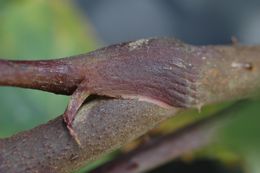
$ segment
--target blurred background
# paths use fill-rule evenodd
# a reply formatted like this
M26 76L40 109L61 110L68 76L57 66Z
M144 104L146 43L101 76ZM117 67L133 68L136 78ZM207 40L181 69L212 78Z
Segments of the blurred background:
M176 37L188 43L199 45L204 44L231 44L231 37L236 37L241 44L260 44L260 0L240 0L180 0L130 0L32 0L0 0L0 59L46 59L70 56L90 51L103 46L120 42L156 36ZM260 173L260 129L259 125L260 119L260 102L257 98L246 104L246 109L240 112L233 121L229 122L220 134L217 146L210 146L197 153L193 153L155 170L152 172L170 172L174 169L177 173L202 172L213 172L222 173L226 172L239 173L249 172L254 173ZM56 117L63 113L69 98L44 92L31 90L6 87L0 87L0 137L7 137L23 130L29 129ZM168 121L159 127L161 131L173 130L200 119L227 105L219 104L203 108L202 114L192 111L187 112ZM83 169L82 172L88 170L106 160L110 159L115 155L108 155Z

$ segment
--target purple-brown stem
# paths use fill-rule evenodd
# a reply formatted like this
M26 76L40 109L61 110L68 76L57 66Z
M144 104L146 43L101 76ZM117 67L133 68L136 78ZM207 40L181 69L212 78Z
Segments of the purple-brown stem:
M37 89L41 90L55 93L68 95L72 94L75 89L82 79L84 73L81 73L81 69L79 69L77 64L74 64L77 62L77 58L73 59L73 63L69 58L63 58L65 59L53 60L26 61L1 60L0 61L0 85L5 86L12 86L26 88Z
M105 95L114 97L135 98L142 100L147 100L158 104L162 103L168 105L179 107L199 107L204 104L226 100L244 98L249 96L260 86L260 46L192 46L173 39L164 39L144 39L110 46L82 55L57 60L39 61L16 61L0 60L0 85L21 87L37 89L56 93L69 95L73 93L81 81L85 80L86 87L91 94Z

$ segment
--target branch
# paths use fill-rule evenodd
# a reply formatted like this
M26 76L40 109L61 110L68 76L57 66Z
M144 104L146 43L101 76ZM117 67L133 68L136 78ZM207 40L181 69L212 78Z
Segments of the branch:
M79 148L78 146L68 133L68 131L65 126L61 117L26 132L23 132L9 138L0 140L0 172L13 172L11 173L22 172L70 172L74 171L105 154L142 135L157 124L168 117L175 114L176 110L165 110L154 105L143 102L124 100L100 100L84 105L79 112L73 124L82 144L82 148Z
M0 85L4 85L38 89L61 94L71 94L86 75L95 73L91 84L95 83L95 79L99 80L104 88L107 83L102 83L111 80L104 80L100 74L106 75L114 74L122 74L128 82L134 74L136 78L143 73L136 75L132 69L126 73L124 66L117 67L126 59L130 61L129 65L140 68L137 63L141 62L149 73L158 75L163 71L162 76L156 79L161 80L158 84L165 89L158 90L160 99L172 99L169 94L164 95L169 89L182 105L196 98L195 106L199 107L214 102L240 99L248 97L259 89L260 85L260 46L191 46L172 39L150 39L110 46L84 55L59 60L41 61L14 61L0 60ZM82 149L78 148L74 140L70 138L61 117L29 131L20 133L12 137L0 140L0 172L45 172L70 172L76 170L92 160L121 146L145 133L163 120L176 114L179 108L163 109L155 105L135 100L104 100L93 100L84 105L75 120L73 126L82 144ZM185 83L176 87L163 86L164 84L175 85L173 81ZM173 69L168 66L170 62L176 67L173 74L169 70ZM154 93L149 90L145 90L150 94ZM111 67L115 67L117 71L113 71Z
M116 96L120 96L129 95L135 98L153 98L157 102L163 102L172 106L183 107L199 107L205 104L230 100L234 100L248 97L258 89L260 85L260 46L243 46L239 45L227 46L195 46L183 43L175 39L159 38L154 38L150 39L144 39L110 46L85 54L56 60L34 61L16 61L0 60L0 80L0 85L14 86L37 89L56 93L69 95L73 93L81 81L85 80L88 85L88 91L99 95Z
M209 117L198 122L194 123L165 136L156 139L152 139L138 148L111 161L105 164L90 172L91 173L139 173L146 172L153 169L174 159L182 155L199 149L214 142L217 137L218 131L222 126L226 120L244 108L246 102L237 102L231 106Z

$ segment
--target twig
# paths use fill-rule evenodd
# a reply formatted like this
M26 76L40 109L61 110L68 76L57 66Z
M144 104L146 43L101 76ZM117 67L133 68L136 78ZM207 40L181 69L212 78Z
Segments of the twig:
M14 86L37 89L56 93L69 95L73 93L82 80L87 80L89 86L90 92L103 95L115 94L110 92L115 90L122 91L116 94L120 96L126 93L136 97L145 93L145 97L157 98L155 101L170 101L172 105L183 105L180 107L198 107L208 103L239 99L247 97L260 87L260 46L243 46L239 45L227 46L194 46L186 44L174 39L158 38L143 39L131 42L114 45L85 54L56 60L34 61L16 61L0 60L0 85ZM138 70L141 74L135 74ZM155 82L159 86L154 86ZM119 88L115 89L116 84ZM136 91L137 86L139 93Z

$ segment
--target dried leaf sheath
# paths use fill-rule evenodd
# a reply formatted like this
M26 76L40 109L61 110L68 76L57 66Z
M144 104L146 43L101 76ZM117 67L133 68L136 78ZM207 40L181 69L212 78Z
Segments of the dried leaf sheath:
M90 66L90 70L87 74L86 79L88 82L87 88L92 93L102 95L106 95L114 97L131 98L135 98L152 102L157 102L159 104L178 107L189 107L197 103L196 92L196 81L198 77L198 67L200 59L196 61L196 57L184 55L186 53L187 45L181 44L177 44L172 40L164 39L160 40L154 39L149 40L144 40L138 44L133 48L131 48L130 44L121 44L111 56L103 60ZM109 49L115 50L113 46L105 50L109 52ZM163 49L159 47L163 45Z

